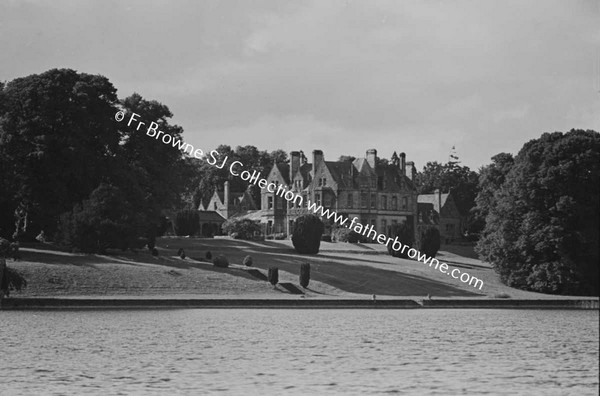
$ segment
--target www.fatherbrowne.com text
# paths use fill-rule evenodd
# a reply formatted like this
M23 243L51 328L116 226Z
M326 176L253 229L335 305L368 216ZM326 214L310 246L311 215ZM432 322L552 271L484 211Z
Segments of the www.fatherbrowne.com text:
M456 268L451 268L445 263L441 263L436 259L428 256L411 247L402 244L396 237L392 239L383 234L376 231L373 225L365 226L359 222L357 217L349 218L321 206L307 198L305 203L303 196L298 194L282 185L277 185L262 178L260 172L253 170L246 170L241 162L236 160L228 164L228 157L223 158L217 150L213 150L206 154L192 145L159 130L159 124L153 121L145 128L141 128L147 124L139 119L140 115L132 112L126 125L136 127L136 131L145 129L147 136L160 141L209 164L221 169L228 165L230 174L283 198L298 208L304 207L313 213L350 229L357 233L389 247L396 251L407 255L410 259L415 259L451 277L481 290L483 286L483 281L471 275ZM120 109L115 115L115 120L119 122L125 120L126 113Z

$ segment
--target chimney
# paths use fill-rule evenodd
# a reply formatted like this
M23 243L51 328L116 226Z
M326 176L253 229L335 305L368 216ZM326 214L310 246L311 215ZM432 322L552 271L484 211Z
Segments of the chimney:
M410 180L415 181L416 177L416 168L413 161L408 161L410 162L406 162L405 168L406 166L405 174Z
M225 181L224 186L224 216L227 220L228 217L229 201L229 181Z
M366 158L367 162L374 171L376 168L377 149L370 149L366 151Z
M300 166L300 152L296 151L292 151L290 154L291 158L290 163L290 175L289 177L292 187L294 183L293 179L297 172Z
M438 209L438 214L441 218L441 194L439 189L436 189L434 192L434 197L438 205L437 207Z
M314 177L318 164L323 161L323 151L321 150L313 150L313 165L312 163L313 177Z
M399 165L401 174L404 175L406 174L406 154L403 152L401 152L399 157L400 157Z

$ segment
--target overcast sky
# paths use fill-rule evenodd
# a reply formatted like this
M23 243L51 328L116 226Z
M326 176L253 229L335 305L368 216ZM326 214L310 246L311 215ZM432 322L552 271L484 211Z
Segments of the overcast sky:
M327 160L336 160L341 154L363 156L367 148L376 148L381 157L389 158L394 150L403 152L420 168L428 161L446 161L454 144L463 164L476 169L500 151L516 153L525 142L546 132L576 128L600 130L600 0L564 1L479 1L225 1L22 1L0 0L0 80L5 81L54 68L67 68L108 77L123 98L135 92L166 104L174 114L172 122L183 126L186 140L207 151L222 143L233 146L250 144L262 149L305 150L322 149Z

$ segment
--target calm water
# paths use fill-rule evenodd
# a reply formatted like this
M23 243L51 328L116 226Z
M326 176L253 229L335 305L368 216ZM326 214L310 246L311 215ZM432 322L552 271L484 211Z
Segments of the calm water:
M345 394L408 394L423 395L482 394L597 395L599 370L598 311L467 310L214 310L197 310L0 312L0 395L131 394Z

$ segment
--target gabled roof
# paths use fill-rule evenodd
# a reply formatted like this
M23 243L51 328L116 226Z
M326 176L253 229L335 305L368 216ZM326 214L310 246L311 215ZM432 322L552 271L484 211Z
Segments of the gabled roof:
M417 200L418 204L425 203L433 204L434 210L440 213L440 204L438 200L437 194L419 194ZM448 198L450 194L448 193L444 193L446 194L441 194L441 206L444 207Z
M285 182L285 184L290 184L289 175L289 164L285 163L276 163L275 165L282 176Z

